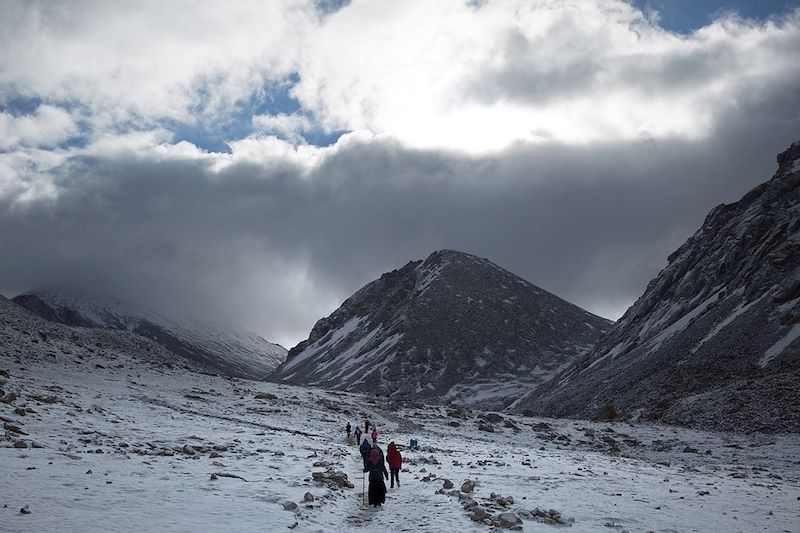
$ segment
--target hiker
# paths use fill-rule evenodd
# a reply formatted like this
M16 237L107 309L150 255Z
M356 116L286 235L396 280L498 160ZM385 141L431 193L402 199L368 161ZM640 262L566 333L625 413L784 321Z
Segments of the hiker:
M377 444L378 433L374 425L372 428L371 436L373 445Z
M386 489L384 478L389 480L389 475L386 469L384 459L383 453L378 446L373 446L369 456L369 477L368 500L370 505L377 507L385 503Z
M365 419L364 428L364 434L367 435L369 434L369 424L370 424L368 419Z
M362 444L360 445L359 450L362 456L363 462L363 468L364 472L369 471L368 462L371 450L371 446L366 437L365 437Z
M350 442L351 432L352 428L350 423L348 422L346 427L347 439L348 443Z
M402 457L395 443L393 441L388 445L386 457L390 470L391 476L391 481L390 488L394 488L395 479L396 480L398 488L400 487L399 476L399 472L402 467Z
M357 427L354 433L355 439L355 443L358 444L361 442L361 437L362 433L359 427Z

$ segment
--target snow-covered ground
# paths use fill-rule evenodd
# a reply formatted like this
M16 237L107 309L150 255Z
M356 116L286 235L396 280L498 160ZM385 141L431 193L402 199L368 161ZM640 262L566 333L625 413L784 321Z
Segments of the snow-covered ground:
M568 531L739 531L800 531L800 437L708 433L662 426L637 426L507 416L421 404L388 403L381 398L218 377L120 356L110 364L100 354L81 361L68 356L22 359L0 355L0 388L20 397L0 406L7 437L0 444L0 532L93 531L278 531L291 528L297 531L491 531L493 527L471 520L456 493L467 478L477 483L471 497L492 513L512 512L523 516L523 531L550 531L568 526L548 525L525 513L537 508L558 510L565 519L575 519ZM363 425L364 416L377 423L384 446L390 438L400 444L406 463L399 488L390 489L385 506L377 510L363 504L361 463L356 448L344 442L344 424ZM311 475L329 467L347 474L354 488L316 483ZM506 507L487 500L492 492L514 498ZM445 478L454 481L453 495L439 492ZM283 510L286 501L297 502L297 510ZM420 442L417 450L406 447L412 437ZM315 498L304 503L306 491ZM12 447L23 441L29 448ZM19 513L27 505L31 514Z

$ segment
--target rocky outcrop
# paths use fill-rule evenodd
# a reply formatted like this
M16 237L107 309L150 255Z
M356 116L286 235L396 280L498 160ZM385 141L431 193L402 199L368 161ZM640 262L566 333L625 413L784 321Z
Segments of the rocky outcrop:
M515 404L514 408L555 416L638 419L724 429L769 431L800 430L800 283L800 142L778 156L779 169L772 179L748 192L739 202L713 208L701 228L668 258L668 266L650 283L644 293L589 355L583 358L551 382Z
M433 253L423 261L414 261L371 282L347 300L331 315L318 321L307 339L291 350L287 360L269 379L292 383L314 385L337 389L363 391L398 397L432 398L482 404L486 407L501 407L527 388L540 384L588 350L611 323L535 286L485 259L461 252L443 250Z

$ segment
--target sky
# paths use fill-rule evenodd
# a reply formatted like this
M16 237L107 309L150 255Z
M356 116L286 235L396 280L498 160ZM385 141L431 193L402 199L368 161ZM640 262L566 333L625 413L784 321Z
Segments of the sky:
M666 257L698 229L711 207L734 201L775 172L775 155L800 137L800 4L785 1L579 0L238 1L221 8L215 1L0 1L0 293L10 296L36 288L107 294L166 311L228 321L290 347L307 336L312 326L361 286L387 272L444 247L477 254L594 313L616 320L666 264Z

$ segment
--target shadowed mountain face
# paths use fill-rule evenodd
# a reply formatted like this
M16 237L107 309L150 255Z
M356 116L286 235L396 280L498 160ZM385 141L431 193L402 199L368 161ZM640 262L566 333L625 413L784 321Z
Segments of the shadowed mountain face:
M178 320L164 317L149 310L114 300L102 300L53 292L44 292L19 295L12 300L39 316L48 320L72 326L112 329L134 332L163 346L176 355L214 369L224 374L249 379L260 379L273 370L285 359L286 351L282 346L268 342L256 334L244 331L232 331L189 320Z
M611 322L591 314L531 284L485 259L459 252L444 250L433 253L423 261L415 261L368 284L347 300L331 315L318 321L308 338L290 351L287 360L269 379L341 389L365 391L394 396L448 399L497 407L503 405L527 388L542 383L587 350L610 326Z
M679 424L743 430L800 430L800 281L800 143L796 143L778 157L779 169L772 179L749 192L738 202L713 209L698 232L669 257L669 264L648 286L646 291L588 356L552 381L515 404L515 408L556 416L641 418Z

